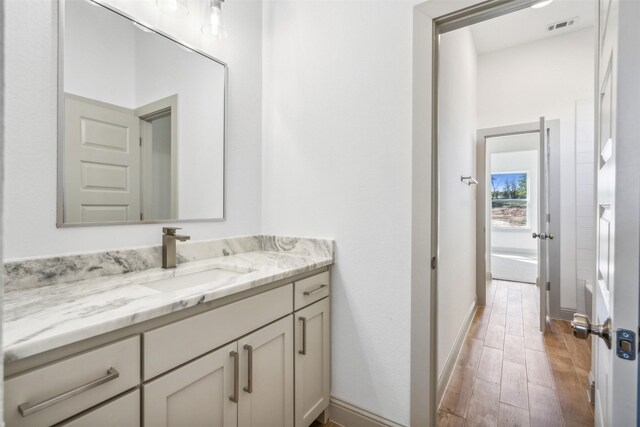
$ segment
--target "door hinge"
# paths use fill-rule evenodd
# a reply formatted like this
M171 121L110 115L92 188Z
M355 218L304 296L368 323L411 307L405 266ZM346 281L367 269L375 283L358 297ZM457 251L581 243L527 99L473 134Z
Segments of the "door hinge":
M432 257L431 262L431 269L434 270L436 269L437 265L436 257L434 257L436 256Z
M143 213L140 213L140 219L142 222L143 218Z
M547 222L550 222L551 220L551 215L549 212L547 215Z
M595 403L595 388L596 386L595 381L591 381L591 383L589 389L589 402L590 402L593 407Z
M139 145L141 148L142 144L142 137L139 137Z
M550 282L546 282L546 290L549 291L550 291Z

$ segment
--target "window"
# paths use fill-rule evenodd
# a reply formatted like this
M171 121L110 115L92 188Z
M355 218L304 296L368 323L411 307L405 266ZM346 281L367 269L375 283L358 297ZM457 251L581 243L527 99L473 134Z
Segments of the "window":
M523 172L515 173L491 173L492 219L492 227L503 227L507 228L520 227L527 227L528 223L528 174Z

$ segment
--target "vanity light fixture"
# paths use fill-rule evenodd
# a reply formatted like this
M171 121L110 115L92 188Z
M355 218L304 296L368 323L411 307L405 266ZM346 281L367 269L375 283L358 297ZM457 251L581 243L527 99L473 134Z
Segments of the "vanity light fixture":
M551 4L554 0L543 0L538 2L537 2L532 5L531 8L536 9L542 8L547 6Z
M169 15L177 17L185 17L189 14L189 10L187 4L187 0L156 0L156 4L161 11Z
M203 20L201 30L204 35L211 38L220 40L227 37L227 32L223 23L222 10L221 10L224 0L207 0L207 6L203 16Z

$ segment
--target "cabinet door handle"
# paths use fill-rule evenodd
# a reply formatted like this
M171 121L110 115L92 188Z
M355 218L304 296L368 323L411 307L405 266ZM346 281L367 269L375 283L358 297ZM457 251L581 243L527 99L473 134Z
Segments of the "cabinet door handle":
M304 291L303 294L305 296L310 296L320 291L329 285L323 284L321 285L315 289L310 291Z
M106 383L119 377L119 373L115 368L111 367L107 371L106 375L69 391L67 391L51 398L35 403L26 402L18 406L19 413L24 417L39 411L89 390Z
M307 335L306 330L306 324L307 326L306 320L308 320L304 317L299 317L299 321L303 322L302 323L302 349L297 352L301 355L306 355L306 346L307 348L306 341L307 341L306 336Z
M253 389L253 346L245 344L243 348L247 350L248 360L248 376L247 385L242 389L248 393L252 393Z
M238 403L239 389L239 354L233 350L230 355L234 360L234 385L233 394L229 398L233 403Z

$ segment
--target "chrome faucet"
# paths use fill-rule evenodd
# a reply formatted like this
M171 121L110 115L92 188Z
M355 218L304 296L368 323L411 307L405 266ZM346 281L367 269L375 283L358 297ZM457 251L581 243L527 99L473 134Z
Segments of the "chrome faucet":
M171 268L176 268L177 263L176 258L176 240L182 241L186 241L190 239L190 236L176 235L176 231L182 228L168 227L163 227L162 244L162 268L168 269Z

